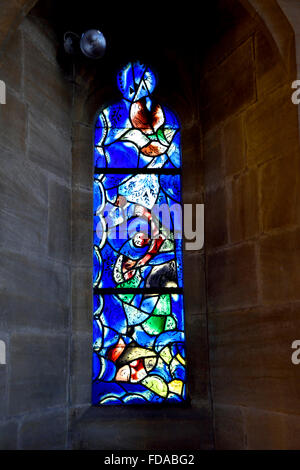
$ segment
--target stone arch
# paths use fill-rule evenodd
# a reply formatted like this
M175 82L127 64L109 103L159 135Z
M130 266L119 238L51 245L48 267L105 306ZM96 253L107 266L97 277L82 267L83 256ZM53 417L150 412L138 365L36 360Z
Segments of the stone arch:
M291 72L295 72L294 61L294 54L295 52L294 45L295 33L299 38L300 32L300 26L296 19L296 13L299 8L296 2L290 3L285 0L268 0L264 2L257 0L239 0L249 13L251 17L259 20L264 26L279 53L287 71ZM2 54L9 39L22 20L38 2L38 0L15 0L12 2L7 2L2 9L1 14L2 19L0 26L0 55ZM89 87L89 82L85 85Z
M286 16L281 8L282 0L269 0L262 2L259 0L239 0L247 9L251 16L257 17L268 33L269 38L277 49L288 73L292 74L295 72L294 61L295 56L294 37L294 31Z

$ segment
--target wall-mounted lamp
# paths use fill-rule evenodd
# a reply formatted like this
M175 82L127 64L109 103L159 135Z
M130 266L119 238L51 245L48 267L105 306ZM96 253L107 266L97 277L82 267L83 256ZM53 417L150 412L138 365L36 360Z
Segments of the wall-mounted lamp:
M105 52L106 48L106 41L104 35L98 30L94 29L90 29L82 34L80 37L77 33L70 32L66 32L64 36L64 48L67 53L71 55L76 55L80 50L88 58L96 60L102 58Z

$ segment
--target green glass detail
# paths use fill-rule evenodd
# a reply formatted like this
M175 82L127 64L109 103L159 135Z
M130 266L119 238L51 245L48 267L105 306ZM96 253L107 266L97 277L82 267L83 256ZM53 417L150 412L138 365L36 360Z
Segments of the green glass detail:
M117 285L116 288L137 288L139 285L141 281L141 276L139 272L137 272L134 277L127 281L125 281Z
M166 331L167 329L167 331L176 329L176 322L175 320L172 316L168 316L166 320L165 329Z
M169 252L174 250L174 244L171 240L167 239L168 240L165 240L161 247L160 251L163 252Z
M132 300L134 298L134 294L119 294L118 297L120 300L124 302L129 304Z
M169 144L165 137L164 132L161 127L159 130L158 128L157 135L160 142L161 143L164 145L168 146Z
M170 315L171 313L171 302L170 295L166 294L162 295L161 295L159 300L156 305L155 309L153 313L155 315Z
M150 335L157 335L163 332L165 328L165 317L161 316L153 316L146 320L142 325L145 331Z

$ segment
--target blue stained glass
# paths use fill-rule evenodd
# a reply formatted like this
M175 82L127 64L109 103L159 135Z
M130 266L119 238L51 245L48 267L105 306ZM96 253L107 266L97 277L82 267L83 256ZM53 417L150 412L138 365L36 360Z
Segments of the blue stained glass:
M106 155L105 157L104 150L100 147L95 147L94 154L95 168L106 168L107 164Z
M181 229L181 212L176 214L175 197L180 201L180 175L157 175L153 174L135 175L117 175L105 175L97 180L94 199L96 211L94 230L94 243L101 245L98 250L98 263L102 268L102 276L96 276L99 280L97 287L116 287L127 280L123 273L129 261L139 265L139 269L133 269L131 273L135 279L135 287L139 287L143 277L146 281L146 287L165 287L166 282L175 282L178 287L182 287L182 245L181 240L176 238ZM160 213L161 205L157 205L153 211L155 218L151 216L151 210L157 202L167 203L166 191L174 196L170 210ZM115 195L115 204L111 204L107 198L105 189L115 185L118 186ZM156 240L151 239L151 230L155 230L155 226L162 231L161 238ZM165 283L158 285L156 281L159 276L159 268ZM147 266L156 266L156 270L148 270L146 279L146 272L141 270ZM102 216L98 208L103 206L105 214ZM164 183L164 189L161 188L160 182ZM164 228L165 221L170 225ZM123 206L120 208L120 197ZM100 244L101 233L103 238ZM98 189L102 184L102 190ZM106 227L105 233L102 228Z
M95 132L95 168L163 168L171 163L176 168L180 168L181 158L179 124L175 115L166 107L153 102L152 95L156 82L155 75L143 65L137 64L129 64L120 73L118 77L119 88L124 98L117 103L103 110L96 121Z
M116 167L129 168L133 166L131 165L138 166L139 153L138 149L135 144L129 141L121 142L117 141L106 148L105 151L108 165L109 167L112 161Z
M126 315L128 323L130 326L142 324L143 322L149 318L149 314L146 313L132 306L127 304L124 301L124 308Z
M141 305L141 310L143 310L145 312L152 313L158 301L158 296L150 296L145 298Z
M184 400L183 389L186 380L184 350L183 346L184 342L183 307L183 300L182 295L172 294L167 296L171 302L161 306L161 296L157 293L150 303L147 295L142 303L141 310L136 315L135 308L124 302L122 307L122 302L115 302L116 296L104 295L103 311L99 312L97 324L102 325L103 338L103 346L99 348L96 344L93 363L94 367L94 379L98 385L94 388L99 391L101 387L98 382L106 382L105 391L109 390L108 394L104 393L100 400L93 403L98 404L105 398L114 396L121 397L116 392L116 387L108 388L108 384L118 384L132 394L138 394L144 397L146 401L153 401L153 398L167 398L168 394L175 392ZM123 314L123 309L127 315L129 326L139 324L134 328L134 332L129 332L127 328L123 334L117 332L118 326L114 324L114 328L108 328L101 324L106 320L102 312L106 309L112 311L114 320ZM151 331L144 333L145 326L151 318L163 318L167 320L169 316L177 318L175 329L168 331L167 321L159 325L160 333L152 336ZM147 308L151 313L147 314L143 313ZM131 373L132 381L127 380ZM164 310L170 305L170 311ZM113 306L110 302L114 297Z
M181 196L181 185L180 176L178 175L162 175L164 174L160 175L160 184L163 192L170 198L175 202L180 202Z
M181 164L180 126L176 115L168 108L157 103L151 98L157 81L155 75L146 65L129 63L118 75L118 86L123 96L119 102L102 110L97 118L95 126L94 229L94 258L93 281L94 291L93 374L93 386L92 401L94 405L121 405L172 402L183 402L186 397L186 376L185 361L182 250L181 178L179 171Z
M114 134L116 130L124 129L127 128L131 128L130 120L129 115L130 104L124 99L103 110L103 113L105 120L102 121L102 125L106 126L106 128L108 134L112 128Z
M123 308L122 303L117 296L113 295L110 296L106 295L105 298L102 312L99 318L103 325L107 326L107 327L111 326L116 333L122 334L126 334L128 325L127 318ZM113 311L113 326L111 323L111 315Z
M180 168L181 164L181 151L180 134L181 133L177 132L174 137L172 142L167 153L170 162L172 166L176 168Z
M165 118L168 128L175 129L173 130L178 130L180 127L179 122L176 116L169 108L165 107L164 108L164 112Z

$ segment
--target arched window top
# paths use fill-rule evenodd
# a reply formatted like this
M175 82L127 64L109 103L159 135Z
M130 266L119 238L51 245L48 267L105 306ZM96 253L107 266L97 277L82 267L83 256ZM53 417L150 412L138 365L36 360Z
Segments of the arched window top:
M155 88L156 80L154 73L147 67L139 63L130 63L118 74L118 85L123 97L120 101L104 109L97 118L95 132L95 168L154 168L177 169L181 167L180 135L180 128L178 120L174 113L167 107L155 102L152 94Z

